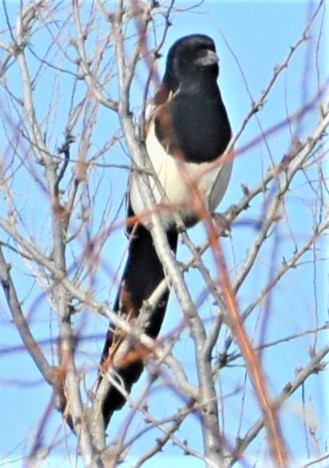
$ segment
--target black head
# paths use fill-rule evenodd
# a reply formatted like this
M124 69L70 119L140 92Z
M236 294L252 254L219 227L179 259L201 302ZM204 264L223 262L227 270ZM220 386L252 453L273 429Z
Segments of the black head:
M166 70L164 77L164 82L170 90L175 91L181 84L185 83L211 81L215 82L219 74L218 59L214 42L210 37L200 34L194 34L182 38L175 42L169 51L167 59Z

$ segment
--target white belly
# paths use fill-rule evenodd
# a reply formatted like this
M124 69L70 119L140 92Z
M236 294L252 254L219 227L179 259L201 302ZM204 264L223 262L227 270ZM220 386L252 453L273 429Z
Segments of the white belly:
M199 218L199 210L197 201L196 192L202 196L209 211L213 212L223 197L229 181L232 167L232 161L219 165L212 163L186 163L167 154L155 136L154 131L154 124L152 124L146 142L146 147L152 163L158 182L155 177L149 176L150 183L157 206L155 207L161 218L165 228L176 225L174 213L182 218L183 222L189 225L195 223ZM135 175L131 177L130 192L130 200L134 213L140 216L142 223L148 225L148 217L144 215L145 209L142 198L140 195Z

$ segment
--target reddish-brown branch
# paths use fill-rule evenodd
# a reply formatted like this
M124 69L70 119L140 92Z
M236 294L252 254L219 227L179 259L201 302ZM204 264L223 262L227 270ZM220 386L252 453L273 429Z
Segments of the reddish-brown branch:
M271 402L268 392L265 375L258 355L253 348L249 339L239 312L237 300L229 278L226 263L220 241L217 241L215 230L208 224L208 235L210 239L210 244L218 267L219 281L227 309L226 321L245 360L251 382L253 386L260 406L264 414L264 418L268 441L271 448L273 458L276 465L283 468L287 466L287 456L283 439L279 423L276 409Z

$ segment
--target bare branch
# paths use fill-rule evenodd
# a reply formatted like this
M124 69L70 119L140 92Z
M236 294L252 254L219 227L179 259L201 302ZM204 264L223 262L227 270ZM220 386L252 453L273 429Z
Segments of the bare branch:
M0 278L2 287L6 295L8 305L15 324L23 342L34 361L37 367L47 382L51 385L54 383L54 368L50 366L40 348L31 333L29 325L26 320L22 311L10 273L10 265L6 263L2 250L0 247Z

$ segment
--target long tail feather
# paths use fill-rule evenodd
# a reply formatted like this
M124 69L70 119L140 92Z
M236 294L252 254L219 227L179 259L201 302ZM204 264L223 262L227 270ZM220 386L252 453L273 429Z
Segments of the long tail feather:
M144 301L149 298L156 288L165 277L162 265L157 255L150 232L143 225L138 225L134 230L130 243L128 257L114 308L116 312L130 321L138 317ZM125 388L126 392L130 393L132 386L139 378L143 370L143 362L136 351L134 359L121 359L120 364L113 364L117 381ZM105 373L111 366L115 358L116 351L125 338L122 332L110 326L106 339L101 360L101 366ZM169 289L167 289L148 319L144 331L149 337L156 338L160 330L163 320L169 296ZM104 400L102 410L105 428L108 424L114 411L119 409L125 404L125 397L111 384ZM167 234L169 245L175 254L177 247L178 232L172 231ZM104 375L99 375L99 383L102 379Z

